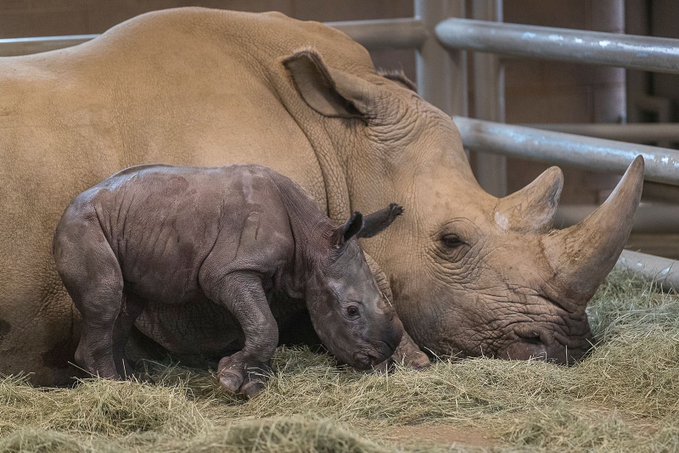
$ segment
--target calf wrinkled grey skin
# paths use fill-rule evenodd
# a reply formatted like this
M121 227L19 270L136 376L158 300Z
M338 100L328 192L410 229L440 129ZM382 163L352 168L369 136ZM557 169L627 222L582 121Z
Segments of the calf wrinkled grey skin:
M305 301L315 330L323 343L340 361L364 370L389 358L401 340L403 328L391 305L379 289L356 239L373 236L390 225L403 210L395 204L366 217L356 212L344 225L337 227L318 208L315 201L289 179L265 167L250 165L209 168L199 168L152 165L126 169L79 195L66 210L56 230L53 247L58 272L84 321L75 361L87 371L105 378L120 379L131 372L123 353L131 328L144 311L177 313L175 317L194 316L199 324L209 310L222 307L223 331L209 339L182 338L182 332L172 332L172 325L164 325L163 347L180 352L187 342L214 354L238 351L221 359L219 366L220 384L229 392L251 396L261 392L278 339L278 322ZM153 327L137 325L143 331Z

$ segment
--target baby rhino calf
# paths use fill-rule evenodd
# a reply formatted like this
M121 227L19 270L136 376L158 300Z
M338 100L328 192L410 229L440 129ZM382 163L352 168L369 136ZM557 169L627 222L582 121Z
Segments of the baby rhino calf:
M129 369L124 358L124 348L134 322L148 306L174 308L197 304L216 304L227 309L226 337L241 350L222 359L219 364L220 383L228 392L252 396L264 389L263 375L267 374L278 340L278 325L273 313L286 312L275 305L303 299L320 340L340 361L364 370L389 358L399 343L404 330L394 311L377 286L356 238L372 236L390 225L403 210L396 204L366 217L356 212L344 225L335 226L300 187L287 178L262 166L232 166L220 168L189 168L155 165L126 169L77 196L64 213L54 236L54 254L58 271L84 322L75 361L87 371L105 378L119 379L127 376ZM271 297L281 293L288 297Z

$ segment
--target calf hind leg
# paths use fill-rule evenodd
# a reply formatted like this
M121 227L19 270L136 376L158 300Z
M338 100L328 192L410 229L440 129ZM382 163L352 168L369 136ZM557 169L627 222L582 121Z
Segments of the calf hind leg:
M113 337L114 327L123 302L123 281L121 269L115 256L97 222L77 219L66 225L60 225L55 236L54 253L58 271L72 299L82 316L82 327L80 340L75 355L76 363L88 372L105 378L120 379L114 360L113 349Z

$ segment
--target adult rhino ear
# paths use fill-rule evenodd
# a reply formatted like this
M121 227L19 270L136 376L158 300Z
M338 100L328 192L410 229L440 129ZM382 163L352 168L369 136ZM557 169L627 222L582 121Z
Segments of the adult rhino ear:
M363 227L358 233L358 238L368 238L374 236L390 226L397 217L402 214L404 210L403 207L395 203L391 203L388 207L369 215L365 216L363 222Z
M363 215L359 212L355 212L346 223L336 228L332 236L333 245L339 248L343 246L347 241L360 232L363 226Z
M395 82L401 85L405 88L416 93L417 93L417 88L416 84L409 79L402 70L386 69L381 68L376 72L381 76L387 79Z
M296 89L307 104L314 110L320 114L328 117L343 118L363 118L367 116L370 105L368 95L369 83L353 75L340 70L329 68L323 61L319 54L312 50L302 50L284 59L283 64L293 79Z

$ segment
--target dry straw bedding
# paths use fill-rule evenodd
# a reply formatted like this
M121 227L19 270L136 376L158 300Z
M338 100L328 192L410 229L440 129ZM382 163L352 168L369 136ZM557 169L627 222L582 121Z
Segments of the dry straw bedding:
M57 451L70 452L107 451L325 451L330 452L464 450L523 451L527 450L592 451L679 451L679 296L661 293L648 284L615 273L599 291L589 311L593 329L599 341L593 353L581 364L568 368L537 362L513 362L485 359L440 361L423 373L400 368L389 375L368 374L337 368L329 357L300 349L282 349L276 354L276 373L265 393L251 401L236 400L218 391L212 373L163 365L152 365L156 384L87 380L72 389L36 389L13 377L0 380L0 451ZM440 433L451 429L448 439Z

